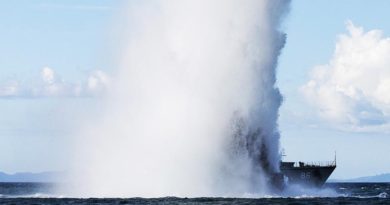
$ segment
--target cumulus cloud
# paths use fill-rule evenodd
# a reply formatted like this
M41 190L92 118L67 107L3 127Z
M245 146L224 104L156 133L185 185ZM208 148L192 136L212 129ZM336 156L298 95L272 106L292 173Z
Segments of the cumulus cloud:
M90 74L87 80L87 90L91 93L95 94L103 92L107 89L109 84L110 84L110 78L107 74L102 71L98 70L96 70Z
M49 84L53 84L55 79L55 75L54 71L50 68L48 67L44 67L41 72L41 76L43 81Z
M11 82L7 82L2 85L0 85L0 96L8 97L17 96L19 92L19 83L16 81L9 81Z
M346 23L348 34L343 34L339 36L333 56L327 64L314 67L311 72L310 79L301 89L307 99L316 109L321 118L340 128L359 131L368 131L381 130L390 131L390 38L384 36L381 30L364 31L362 27L356 26L351 22Z
M74 83L66 82L58 76L52 68L48 67L44 67L41 71L39 79L33 84L23 84L15 80L0 84L0 97L45 97L75 97L96 96L101 95L105 92L108 87L110 82L110 78L107 74L100 70L93 71L86 77L85 82L79 83Z
M62 81L58 80L54 70L48 67L44 67L41 71L41 85L37 87L33 88L33 92L34 96L60 96L69 95L73 86L68 86L64 83Z

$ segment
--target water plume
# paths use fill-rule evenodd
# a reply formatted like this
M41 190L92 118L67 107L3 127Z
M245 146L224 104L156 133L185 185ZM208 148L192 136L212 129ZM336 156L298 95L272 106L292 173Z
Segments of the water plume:
M126 31L126 39L120 39L123 43L123 51L116 76L112 78L112 83L107 100L107 108L103 111L102 118L88 123L77 141L77 147L71 164L72 170L71 174L73 194L84 196L113 197L204 196L242 196L247 193L261 195L268 192L269 175L279 171L279 135L277 126L278 110L282 100L279 90L275 87L277 59L285 41L285 36L279 29L281 21L289 6L289 0L170 0L152 0L150 1L132 1L127 5L122 22Z

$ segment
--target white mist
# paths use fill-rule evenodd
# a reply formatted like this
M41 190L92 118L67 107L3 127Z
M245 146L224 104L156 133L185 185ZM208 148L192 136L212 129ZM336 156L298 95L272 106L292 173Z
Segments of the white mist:
M267 193L267 176L263 167L259 166L258 156L263 148L267 149L266 160L268 164L268 171L278 171L279 155L279 136L277 126L278 110L281 103L281 96L275 85L275 73L278 56L285 40L284 35L278 30L281 19L288 8L289 1L279 0L169 0L152 0L148 1L133 1L127 5L122 26L130 31L122 41L124 47L119 68L113 82L107 101L107 106L101 119L96 119L85 125L76 142L75 156L71 161L70 189L72 195L106 197L211 196L242 196L247 193L261 195Z

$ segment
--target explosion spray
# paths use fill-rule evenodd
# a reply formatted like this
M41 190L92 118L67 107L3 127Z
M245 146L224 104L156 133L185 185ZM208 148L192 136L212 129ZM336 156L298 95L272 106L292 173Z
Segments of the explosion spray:
M152 1L133 1L128 5L123 23L127 31L123 40L123 55L107 101L107 106L102 119L89 122L76 142L77 146L71 165L72 169L73 193L84 196L113 197L206 196L242 196L246 194L264 194L268 192L269 176L279 170L279 135L277 126L278 112L282 99L279 90L275 87L277 59L285 41L285 36L279 29L281 21L289 6L289 0L173 0L169 1L156 0Z

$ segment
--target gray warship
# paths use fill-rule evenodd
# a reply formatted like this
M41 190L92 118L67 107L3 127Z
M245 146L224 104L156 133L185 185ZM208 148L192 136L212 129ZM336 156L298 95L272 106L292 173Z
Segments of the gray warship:
M336 167L336 156L334 161L326 162L308 163L302 162L286 162L280 161L280 172L283 177L284 181L286 185L297 184L307 186L315 187L319 187L323 186Z

